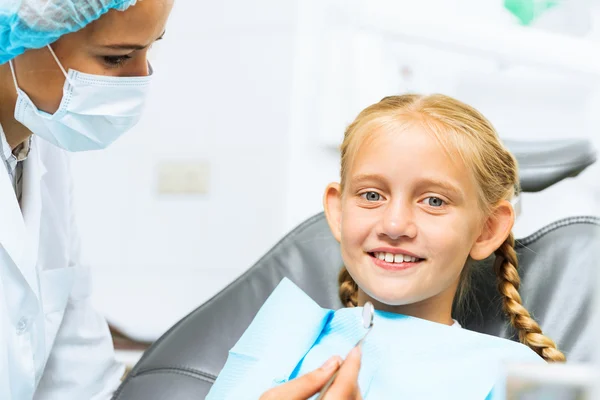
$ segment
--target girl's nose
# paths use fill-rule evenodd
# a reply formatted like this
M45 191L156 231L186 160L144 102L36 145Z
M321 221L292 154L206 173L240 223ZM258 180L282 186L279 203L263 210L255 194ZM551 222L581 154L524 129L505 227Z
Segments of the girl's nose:
M414 238L416 236L417 230L414 220L414 213L411 207L409 205L398 203L390 204L386 211L382 215L382 219L380 225L380 231L379 233L388 237L393 240L396 240L402 237Z

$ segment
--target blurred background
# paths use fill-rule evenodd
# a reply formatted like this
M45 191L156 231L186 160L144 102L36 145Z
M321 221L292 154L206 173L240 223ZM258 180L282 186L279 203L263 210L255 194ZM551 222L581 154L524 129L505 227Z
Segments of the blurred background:
M164 39L150 52L156 77L146 113L140 124L106 151L74 155L78 219L87 261L93 267L96 305L117 332L140 342L150 342L245 271L297 224L322 210L321 197L326 184L339 178L338 149L344 130L361 109L387 95L410 92L449 94L476 107L490 119L503 138L537 141L587 136L600 149L600 0L543 1L539 0L373 0L366 2L351 0L225 0L217 2L177 1ZM520 238L563 216L600 214L600 164L579 175L539 193L524 195L516 233ZM141 352L120 351L120 358L132 363Z

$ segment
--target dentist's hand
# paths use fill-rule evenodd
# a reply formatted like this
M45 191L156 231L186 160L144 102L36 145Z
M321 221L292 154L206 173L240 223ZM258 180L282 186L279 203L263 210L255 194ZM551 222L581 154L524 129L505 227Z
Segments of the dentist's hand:
M330 378L339 368L339 372L334 382L329 389L325 397L326 400L362 400L357 381L361 362L361 355L360 348L356 347L348 355L345 361L341 364L341 357L333 357L320 368L270 390L262 395L260 400L307 400L320 391Z

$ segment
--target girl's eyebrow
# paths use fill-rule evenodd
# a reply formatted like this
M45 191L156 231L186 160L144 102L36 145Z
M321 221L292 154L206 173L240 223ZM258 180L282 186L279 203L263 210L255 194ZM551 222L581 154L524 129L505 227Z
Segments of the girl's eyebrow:
M383 183L387 180L382 176L378 174L359 174L354 176L353 176L351 180L351 183L355 185L367 182Z
M417 186L422 189L426 188L435 187L440 188L456 198L460 199L464 199L464 194L459 185L453 184L451 181L430 177L420 180Z

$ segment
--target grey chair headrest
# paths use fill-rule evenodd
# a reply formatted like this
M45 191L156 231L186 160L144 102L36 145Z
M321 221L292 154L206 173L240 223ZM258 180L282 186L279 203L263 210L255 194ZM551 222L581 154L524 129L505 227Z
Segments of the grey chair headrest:
M504 144L515 156L518 162L521 187L523 192L538 192L566 178L576 176L585 169L596 161L596 151L589 140L585 139L564 139L566 140L544 141L537 142L529 141L504 140Z
M116 393L113 399L124 400L166 399L179 400L205 397L227 358L228 353L250 323L264 302L282 278L288 277L323 307L335 309L340 308L337 278L342 262L339 246L331 234L323 214L319 214L303 223L291 232L249 270L210 300L183 319L153 345L134 368ZM517 242L517 251L522 284L520 290L524 304L540 324L545 334L554 339L570 361L587 361L597 339L591 319L597 258L600 258L600 246L596 246L600 236L600 219L593 217L575 217L558 221ZM475 311L459 320L466 328L515 340L514 334L503 317L495 280L490 267L492 259L475 265L480 272L473 280Z

